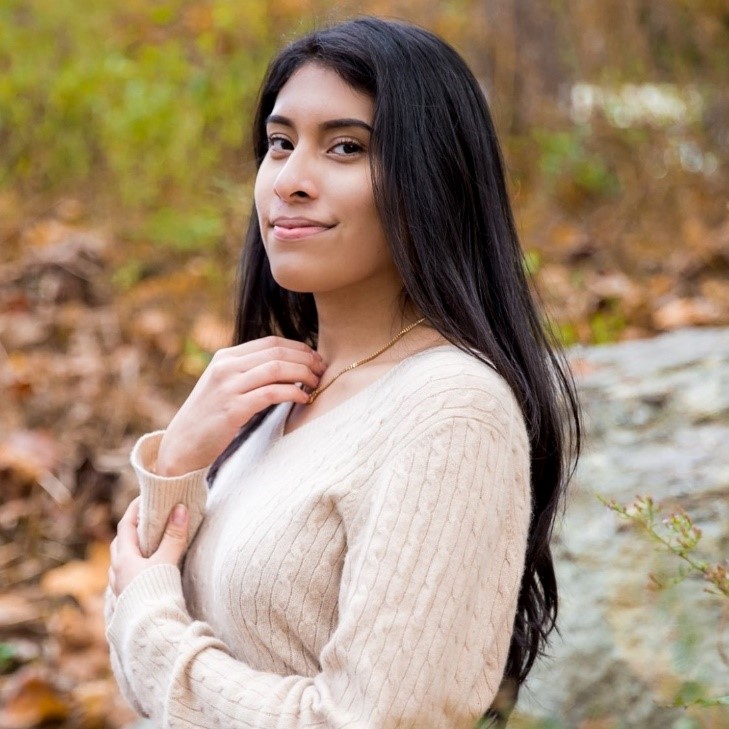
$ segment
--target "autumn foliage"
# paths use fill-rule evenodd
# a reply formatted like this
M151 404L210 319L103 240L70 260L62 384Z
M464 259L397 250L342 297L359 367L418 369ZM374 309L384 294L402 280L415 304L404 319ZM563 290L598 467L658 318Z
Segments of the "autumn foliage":
M20 729L53 720L57 726L122 727L135 718L116 691L104 639L101 602L115 524L137 490L126 457L137 435L166 425L217 348L230 344L233 273L251 203L253 168L248 141L249 117L266 63L276 47L316 23L351 15L355 7L318 2L226 0L102 3L91 0L7 0L0 5L0 628L0 729ZM721 0L604 0L532 0L371 2L355 8L416 21L440 33L462 52L483 83L501 135L527 268L545 304L555 338L565 343L597 343L644 336L682 326L729 323L729 88L729 10Z

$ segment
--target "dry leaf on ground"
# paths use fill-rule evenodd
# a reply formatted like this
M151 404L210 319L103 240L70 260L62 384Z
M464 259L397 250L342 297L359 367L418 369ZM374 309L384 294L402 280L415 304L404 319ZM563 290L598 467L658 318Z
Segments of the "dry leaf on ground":
M108 583L108 571L110 564L109 544L94 542L89 545L87 560L74 560L47 572L43 576L40 583L42 588L50 595L72 595L82 602L86 601L89 597L103 593Z
M5 688L0 717L0 729L30 729L52 720L62 720L67 718L71 708L69 698L51 680L46 671L40 670L34 667L21 669L13 675Z

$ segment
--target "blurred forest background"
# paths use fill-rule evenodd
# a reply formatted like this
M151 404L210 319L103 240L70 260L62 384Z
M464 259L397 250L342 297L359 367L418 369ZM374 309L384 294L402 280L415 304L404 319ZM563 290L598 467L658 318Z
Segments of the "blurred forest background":
M126 464L129 448L140 433L166 426L217 348L230 345L234 273L251 204L254 169L249 144L250 116L266 65L277 48L313 26L362 13L404 18L436 31L461 51L483 84L500 133L528 270L549 311L554 336L565 345L607 343L689 326L729 325L729 2L725 0L521 0L369 1L353 4L306 0L131 0L101 3L94 0L0 0L0 591L0 727L31 727L52 719L61 726L122 727L134 720L110 677L100 604L116 522L137 490Z

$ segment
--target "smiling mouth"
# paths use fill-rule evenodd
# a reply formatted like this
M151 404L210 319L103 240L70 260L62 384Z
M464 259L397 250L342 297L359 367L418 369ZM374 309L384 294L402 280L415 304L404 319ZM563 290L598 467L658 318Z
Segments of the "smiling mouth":
M281 240L292 240L310 237L329 230L335 226L324 226L312 225L292 227L286 227L275 224L272 228L275 237Z

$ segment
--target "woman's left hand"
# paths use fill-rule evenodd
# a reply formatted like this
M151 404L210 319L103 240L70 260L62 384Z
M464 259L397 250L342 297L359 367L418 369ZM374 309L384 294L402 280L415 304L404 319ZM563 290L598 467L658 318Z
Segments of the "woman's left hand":
M173 521L173 517L180 504L171 513L159 548L148 558L143 557L140 551L137 531L140 497L138 496L130 504L117 527L117 535L110 545L111 563L109 570L109 584L114 595L118 597L139 573L155 565L164 564L179 565L187 547L188 525L187 509L183 507L184 513L181 522Z

